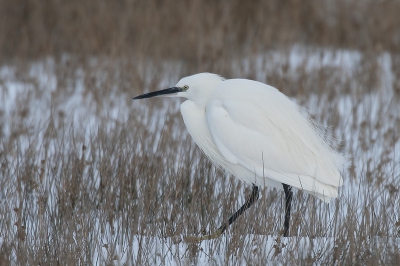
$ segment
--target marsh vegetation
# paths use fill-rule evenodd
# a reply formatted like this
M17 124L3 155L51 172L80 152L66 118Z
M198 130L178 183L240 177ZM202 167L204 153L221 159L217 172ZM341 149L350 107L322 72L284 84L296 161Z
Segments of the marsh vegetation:
M302 265L320 264L337 265L397 265L400 260L400 18L400 1L249 1L244 4L238 1L69 1L63 2L50 0L42 1L0 1L0 216L0 265L188 265L194 264L263 265L267 264ZM309 110L314 120L326 126L326 133L334 138L333 145L349 156L351 163L344 173L345 183L336 199L328 205L300 191L295 193L292 205L291 238L281 238L284 210L284 192L266 188L261 189L261 199L220 238L196 244L175 243L177 238L188 235L199 235L213 231L243 203L252 188L213 166L192 141L185 128L179 112L180 99L155 99L145 102L131 102L134 96L173 85L183 76L204 71L218 73L227 78L250 78L272 85Z

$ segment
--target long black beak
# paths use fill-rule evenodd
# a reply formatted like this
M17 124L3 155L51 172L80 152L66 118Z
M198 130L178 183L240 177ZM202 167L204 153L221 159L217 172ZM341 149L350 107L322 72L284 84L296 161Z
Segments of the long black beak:
M158 96L171 94L175 94L179 92L183 91L182 88L178 87L173 87L171 88L170 88L158 91L147 93L133 98L131 98L135 100L137 99L141 99L154 97Z

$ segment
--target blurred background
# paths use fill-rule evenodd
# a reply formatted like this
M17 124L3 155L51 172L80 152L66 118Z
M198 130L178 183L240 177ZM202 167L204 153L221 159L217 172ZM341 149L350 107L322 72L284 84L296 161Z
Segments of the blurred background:
M347 0L323 1L307 0L303 1L293 0L245 1L190 1L176 0L155 1L125 0L111 1L73 0L69 1L51 0L38 1L16 0L14 1L1 1L0 6L1 31L0 36L0 51L2 60L21 59L34 59L50 56L60 57L66 53L85 56L133 56L157 59L175 59L199 67L207 67L212 61L252 54L295 44L353 49L368 52L381 51L398 52L400 48L399 18L400 5L399 1L359 1Z
M400 0L269 0L265 1L215 0L118 0L114 1L96 0L0 0L0 265L235 265L242 264L259 265L274 264L293 265L334 264L355 265L397 265L400 260L400 194ZM181 77L200 72L213 72L228 78L249 78L273 85L307 109L314 120L325 127L325 133L332 146L347 155L350 161L348 169L343 169L344 186L339 190L339 198L327 205L297 190L293 201L291 237L282 238L284 196L280 190L262 188L262 198L219 239L196 244L180 242L183 236L205 234L213 231L243 203L252 188L213 166L188 136L179 112L180 99L156 99L132 102L133 96L175 85Z

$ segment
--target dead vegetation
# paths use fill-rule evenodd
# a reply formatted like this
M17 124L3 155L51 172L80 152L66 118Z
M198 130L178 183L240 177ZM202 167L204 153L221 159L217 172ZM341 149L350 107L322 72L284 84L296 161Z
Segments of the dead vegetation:
M349 265L397 265L400 260L399 246L400 130L399 102L400 80L400 15L400 1L249 1L244 4L239 1L25 1L0 1L0 57L3 63L0 67L0 123L0 265L111 265L198 264L264 265L272 261L286 265L332 264ZM251 188L213 167L193 143L185 130L178 111L179 101L168 99L134 103L130 99L144 91L160 89L177 82L181 76L201 71L217 72L227 77L247 77L271 84L300 102L319 123L331 126L326 130L340 142L339 148L350 156L352 163L344 175L346 183L337 200L327 205L301 192L295 193L292 215L292 237L290 241L280 238L283 221L283 192L263 188L261 199L219 239L199 245L175 245L174 241L181 236L211 232L242 203ZM329 50L347 50L359 57L349 71L345 59L337 65L320 65L310 71L307 59L316 55L322 62ZM300 45L305 59L293 68L289 59L293 45Z
M348 48L366 51L384 51L399 52L400 42L400 1L377 1L373 0L359 1L338 0L334 1L299 0L245 1L186 1L129 0L111 1L74 0L68 1L47 0L43 1L23 0L0 1L0 58L36 58L48 55L61 55L65 54L121 56L133 55L142 58L176 58L195 65L209 67L211 61L239 55L247 55L296 43L300 44Z

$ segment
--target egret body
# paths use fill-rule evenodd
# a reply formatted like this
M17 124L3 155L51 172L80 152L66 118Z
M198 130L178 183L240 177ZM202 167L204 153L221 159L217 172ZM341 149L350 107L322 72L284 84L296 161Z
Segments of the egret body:
M311 121L306 111L275 88L260 82L244 79L225 79L217 75L209 73L202 73L183 78L172 88L149 93L133 98L137 99L148 98L156 96L168 96L183 97L188 99L181 104L181 113L188 131L196 143L212 162L217 166L227 171L246 183L253 185L253 192L241 209L232 216L227 224L221 226L218 232L215 236L220 234L258 198L258 186L267 186L285 190L286 198L286 210L284 235L288 236L292 187L302 190L313 195L326 202L338 196L338 189L343 183L340 171L345 166L345 157L331 149L326 140L322 135L320 127Z

